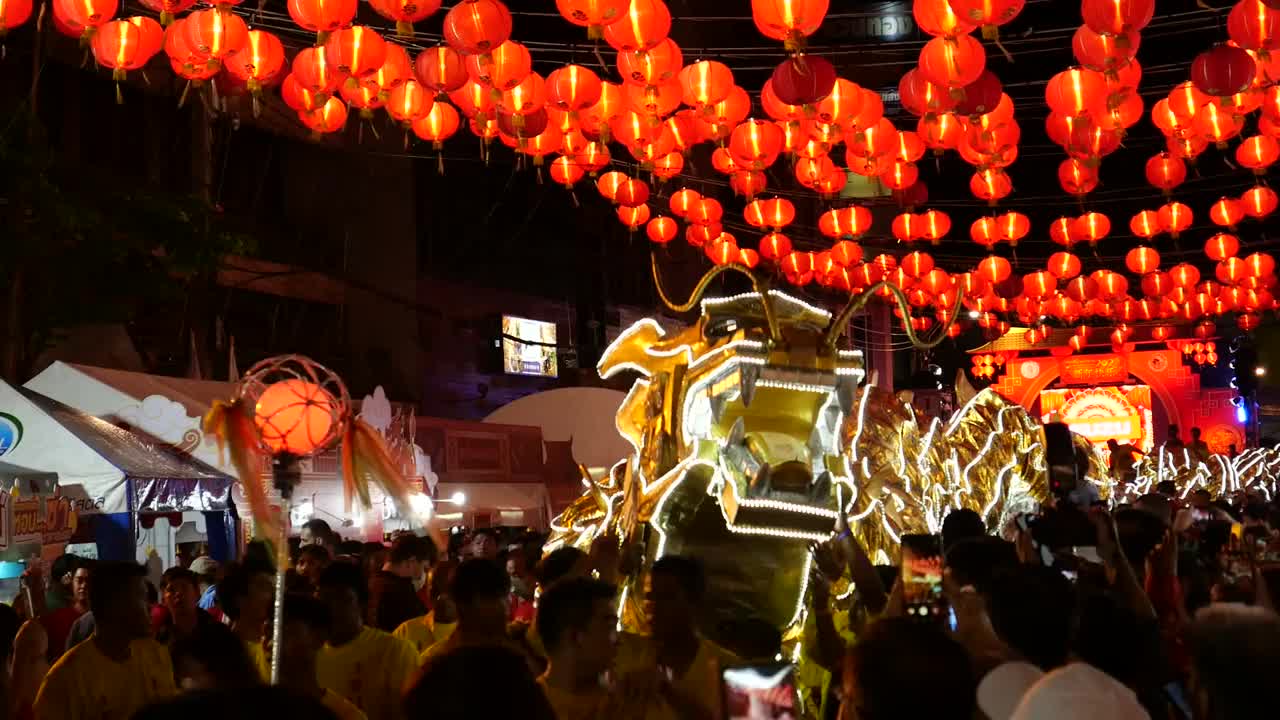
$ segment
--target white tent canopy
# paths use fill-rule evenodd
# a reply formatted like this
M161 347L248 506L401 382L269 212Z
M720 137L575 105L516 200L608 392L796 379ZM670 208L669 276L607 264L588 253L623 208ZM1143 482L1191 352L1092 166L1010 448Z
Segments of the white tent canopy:
M616 414L626 394L616 390L592 387L569 387L543 391L519 398L491 413L483 422L540 427L544 441L571 441L575 461L594 468L608 468L629 455L634 450L616 430Z

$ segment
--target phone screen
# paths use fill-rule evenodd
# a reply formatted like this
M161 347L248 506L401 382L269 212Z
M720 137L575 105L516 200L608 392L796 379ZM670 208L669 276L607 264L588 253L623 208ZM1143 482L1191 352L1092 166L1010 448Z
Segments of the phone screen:
M721 677L726 717L730 720L774 720L778 718L797 715L797 701L796 666L791 663L766 663L762 664L740 665L723 668Z
M903 595L908 615L915 618L943 620L942 593L942 558L940 538L935 535L903 535L902 540L902 560L901 571Z

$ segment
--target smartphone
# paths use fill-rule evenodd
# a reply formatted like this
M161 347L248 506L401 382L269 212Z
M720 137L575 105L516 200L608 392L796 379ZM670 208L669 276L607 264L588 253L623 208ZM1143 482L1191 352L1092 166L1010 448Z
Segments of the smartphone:
M721 670L721 685L726 719L731 720L771 720L788 715L796 716L798 709L798 695L795 664L778 662L727 666Z
M942 623L947 620L946 604L942 594L942 552L940 535L907 534L901 537L902 554L901 577L906 612L910 618Z

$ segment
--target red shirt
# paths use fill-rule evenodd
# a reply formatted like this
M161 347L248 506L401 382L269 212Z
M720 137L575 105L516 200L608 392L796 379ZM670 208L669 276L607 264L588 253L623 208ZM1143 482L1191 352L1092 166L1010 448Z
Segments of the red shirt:
M509 602L510 612L509 622L519 622L532 623L535 615L535 610L534 603L530 600L522 598L511 593Z
M48 639L49 654L51 659L57 658L63 653L71 627L83 614L72 605L51 611L42 616L39 620L45 629Z

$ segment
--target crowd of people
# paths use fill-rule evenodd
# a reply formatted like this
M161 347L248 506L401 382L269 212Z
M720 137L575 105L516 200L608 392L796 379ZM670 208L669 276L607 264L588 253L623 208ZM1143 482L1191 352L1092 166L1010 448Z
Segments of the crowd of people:
M1280 693L1267 679L1280 664L1280 619L1272 602L1280 590L1271 562L1280 561L1280 503L1251 494L1215 499L1201 489L1181 497L1167 484L1129 505L1087 513L1093 538L1060 546L1036 530L1037 517L1007 528L987 528L977 512L953 510L941 527L943 613L922 618L909 611L898 568L874 565L841 518L828 542L815 546L800 639L783 644L782 630L748 618L732 632L703 626L708 583L697 557L667 554L642 568L644 554L606 534L585 551L566 546L545 554L537 535L502 543L483 530L447 547L408 533L387 544L344 542L321 520L304 525L288 570L275 685L271 666L275 570L265 547L253 544L239 562L221 565L204 556L165 571L156 588L141 565L60 557L46 578L30 572L18 601L0 611L0 647L7 656L0 720L60 720L302 716L343 720L494 718L642 720L748 718L1027 720L1040 718L1229 720L1275 716ZM726 669L785 667L795 683L745 701L722 688ZM618 584L644 568L644 634L621 631Z

